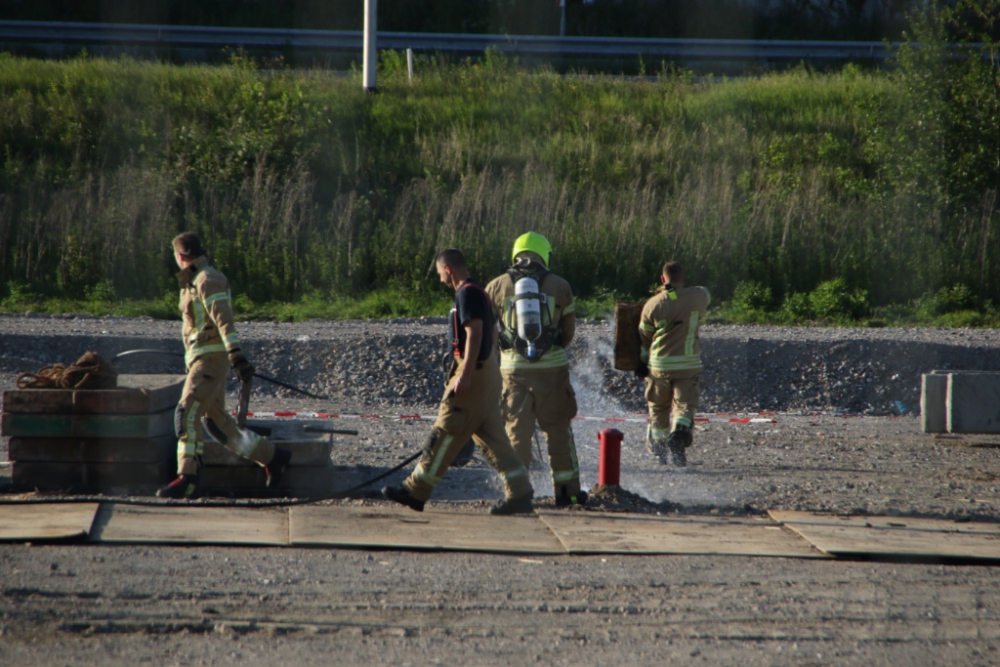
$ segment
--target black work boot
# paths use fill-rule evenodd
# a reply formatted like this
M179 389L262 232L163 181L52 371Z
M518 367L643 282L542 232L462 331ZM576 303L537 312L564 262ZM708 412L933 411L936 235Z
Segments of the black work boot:
M490 510L490 515L503 515L524 514L533 513L534 510L532 502L533 498L533 492L529 492L528 494L517 498L507 498L493 506Z
M292 457L292 453L289 449L276 446L274 452L271 462L265 466L265 471L267 475L266 488L272 489L276 488Z
M474 440L470 438L453 460L450 467L463 467L469 463L473 458L476 449Z
M692 443L692 435L688 426L678 425L668 438L667 444L673 465L677 467L684 467L687 465L686 454L686 448Z
M656 440L650 439L647 435L646 443L649 453L656 457L662 465L669 465L670 463L667 443L662 440Z
M160 498L175 499L196 499L200 494L199 475L182 474L169 484L157 490L156 496Z
M569 495L564 492L554 498L556 507L567 507L574 504L582 506L586 505L589 496L587 492L582 490L573 495Z
M382 488L381 492L385 498L401 504L405 505L418 512L423 512L425 501L419 500L413 497L405 486L387 486Z

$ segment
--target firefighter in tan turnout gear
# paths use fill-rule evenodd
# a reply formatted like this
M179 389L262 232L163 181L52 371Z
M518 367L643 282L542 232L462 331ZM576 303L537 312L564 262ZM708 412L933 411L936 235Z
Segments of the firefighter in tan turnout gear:
M421 460L401 486L387 486L381 490L386 498L420 511L459 452L471 436L490 463L498 472L504 484L505 499L491 509L492 514L532 513L533 492L527 469L519 460L508 440L500 410L501 381L495 343L496 329L490 303L485 292L470 276L463 253L456 249L446 249L438 254L435 265L441 282L455 290L455 301L451 312L449 330L453 353L451 368L432 433L428 437Z
M646 380L645 397L649 406L650 422L647 433L647 448L663 463L682 467L686 465L686 448L692 444L692 428L699 400L698 377L702 369L698 336L700 325L710 301L710 294L705 287L685 287L683 270L677 262L668 262L663 268L661 279L663 285L655 296L648 300L643 308L639 328L641 342L640 361L636 374Z
M571 288L567 281L549 270L551 247L545 236L529 231L515 241L512 252L512 267L485 287L500 323L501 373L503 381L502 408L510 441L522 463L529 468L532 461L532 443L536 422L546 437L556 505L586 504L587 494L581 490L579 466L571 422L577 413L577 403L569 376L569 364L565 349L575 334L575 305Z
M157 496L168 498L193 498L199 494L199 465L203 453L202 420L211 435L227 448L266 467L268 487L275 487L291 457L291 452L248 430L241 429L225 408L225 387L231 365L242 381L249 381L255 370L242 353L234 322L229 282L222 273L210 265L200 240L196 234L187 231L173 240L175 261L181 270L178 274L187 378L174 416L178 440L178 478L158 491Z

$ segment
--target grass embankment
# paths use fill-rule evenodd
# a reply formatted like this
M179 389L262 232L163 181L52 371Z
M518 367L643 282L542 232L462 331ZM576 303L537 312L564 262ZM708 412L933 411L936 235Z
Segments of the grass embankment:
M175 290L168 240L184 228L199 231L232 283L243 316L289 318L442 314L450 298L430 267L435 250L452 244L467 251L475 275L487 280L505 267L513 239L530 228L547 235L556 249L554 269L571 281L589 316L606 313L615 298L645 298L666 259L680 259L694 282L709 286L722 307L716 317L742 321L840 321L935 322L951 311L969 311L957 321L979 325L994 323L990 301L1000 295L994 214L980 211L943 211L920 192L890 178L895 153L886 148L901 117L901 86L891 75L850 70L823 76L801 71L730 82L696 84L680 75L644 83L526 71L493 56L478 65L438 66L423 61L411 86L399 56L384 55L378 96L364 95L356 77L340 78L325 72L262 73L239 59L229 66L185 66L87 59L53 62L0 57L0 231L6 310L80 310L166 316L174 310Z

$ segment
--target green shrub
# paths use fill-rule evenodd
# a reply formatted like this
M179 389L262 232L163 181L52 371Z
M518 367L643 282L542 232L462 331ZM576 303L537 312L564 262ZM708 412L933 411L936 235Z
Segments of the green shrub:
M116 298L116 293L113 283L107 279L103 279L96 284L85 289L85 297L87 301L96 304L101 304L113 302Z
M932 319L941 315L963 311L979 311L983 306L982 301L974 295L971 289L965 285L960 283L949 287L943 287L935 293L927 293L915 302L916 315L924 319Z
M726 315L731 319L742 322L765 322L768 318L767 312L771 306L773 301L771 289L756 281L747 281L737 285L732 299L724 310Z
M786 323L798 323L810 320L814 318L815 314L808 294L802 293L789 293L785 298L782 304L779 314L780 320Z
M846 282L842 277L822 283L809 294L809 303L813 312L817 317L826 319L836 322L852 319L857 319L866 315L869 310L867 291L863 290L849 291Z

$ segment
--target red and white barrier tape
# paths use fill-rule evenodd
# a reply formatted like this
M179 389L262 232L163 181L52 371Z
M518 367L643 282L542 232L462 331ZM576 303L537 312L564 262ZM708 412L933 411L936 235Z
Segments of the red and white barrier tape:
M319 412L277 411L273 412L248 412L248 417L267 418L341 419L382 419L399 421L418 420L427 420L432 421L436 419L436 415L423 415L413 414L409 415L349 414L324 413ZM768 417L724 417L708 415L700 415L695 418L695 422L734 423L777 423L776 419ZM578 416L573 420L582 421L593 421L609 423L649 423L649 418Z

